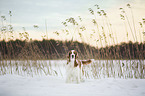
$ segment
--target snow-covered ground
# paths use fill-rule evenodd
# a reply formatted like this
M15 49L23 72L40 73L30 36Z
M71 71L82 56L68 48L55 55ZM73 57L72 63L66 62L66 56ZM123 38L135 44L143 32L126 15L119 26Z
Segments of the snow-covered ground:
M35 61L29 60L27 61L1 61L0 64L0 96L145 96L145 64L145 60L97 60L92 64L85 67L84 66L85 76L85 82L83 82L79 84L71 84L65 83L65 79L66 75L65 68L66 60L42 60ZM140 79L140 78L144 78L144 79Z
M0 76L0 96L145 96L145 80L143 79L122 79L116 78L118 79L112 78L93 79L89 79L85 80L85 82L78 84L68 84L64 82L66 81L62 78L51 76L39 76L39 75L32 77L28 76L12 75L8 74L6 75Z

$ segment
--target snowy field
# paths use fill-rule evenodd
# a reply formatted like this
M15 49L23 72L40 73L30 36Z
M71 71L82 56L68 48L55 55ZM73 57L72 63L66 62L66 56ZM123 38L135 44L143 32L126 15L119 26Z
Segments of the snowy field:
M1 61L0 64L0 96L145 96L145 60L96 60L93 64L84 67L85 71L85 82L83 82L79 84L71 84L65 83L65 65L66 61L64 60L37 61L33 61L29 60L31 61Z
M31 77L27 76L11 75L3 75L5 76L0 76L0 96L145 96L145 80L143 79L119 79L109 78L97 79L95 80L89 79L82 83L78 84L66 84L64 79L58 77L50 76L37 76Z

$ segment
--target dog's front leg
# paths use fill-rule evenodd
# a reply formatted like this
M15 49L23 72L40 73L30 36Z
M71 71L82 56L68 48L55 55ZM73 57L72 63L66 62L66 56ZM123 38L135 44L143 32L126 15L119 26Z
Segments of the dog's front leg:
M84 74L83 65L81 65L80 76L81 83L82 82L84 82Z
M81 71L78 65L77 70L77 83L80 83L80 74L81 76L80 71Z

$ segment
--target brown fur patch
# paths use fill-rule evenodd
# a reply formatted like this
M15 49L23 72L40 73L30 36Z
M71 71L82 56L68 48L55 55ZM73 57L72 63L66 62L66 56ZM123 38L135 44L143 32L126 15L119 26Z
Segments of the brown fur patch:
M89 64L93 61L89 60L85 60L87 61L82 61L82 64L85 65Z
M78 59L78 61L75 60L74 65L74 67L77 67L79 64L79 67L81 67L81 63Z

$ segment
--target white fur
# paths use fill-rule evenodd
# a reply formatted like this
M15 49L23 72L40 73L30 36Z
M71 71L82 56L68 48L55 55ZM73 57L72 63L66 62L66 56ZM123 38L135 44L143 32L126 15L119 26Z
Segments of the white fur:
M82 61L79 62L76 57L78 56L75 56L75 52L77 52L75 50L71 50L71 55L70 53L68 58L71 60L68 60L66 67L66 83L74 83L72 82L77 83L79 83L83 81L84 81L84 79L83 66ZM77 63L78 65L79 66L75 66L74 68L75 59Z
M66 65L66 83L80 83L81 73L82 69L81 71L82 67L80 70L79 66L75 67L74 66L74 60L71 60L71 62L68 62L70 63Z

